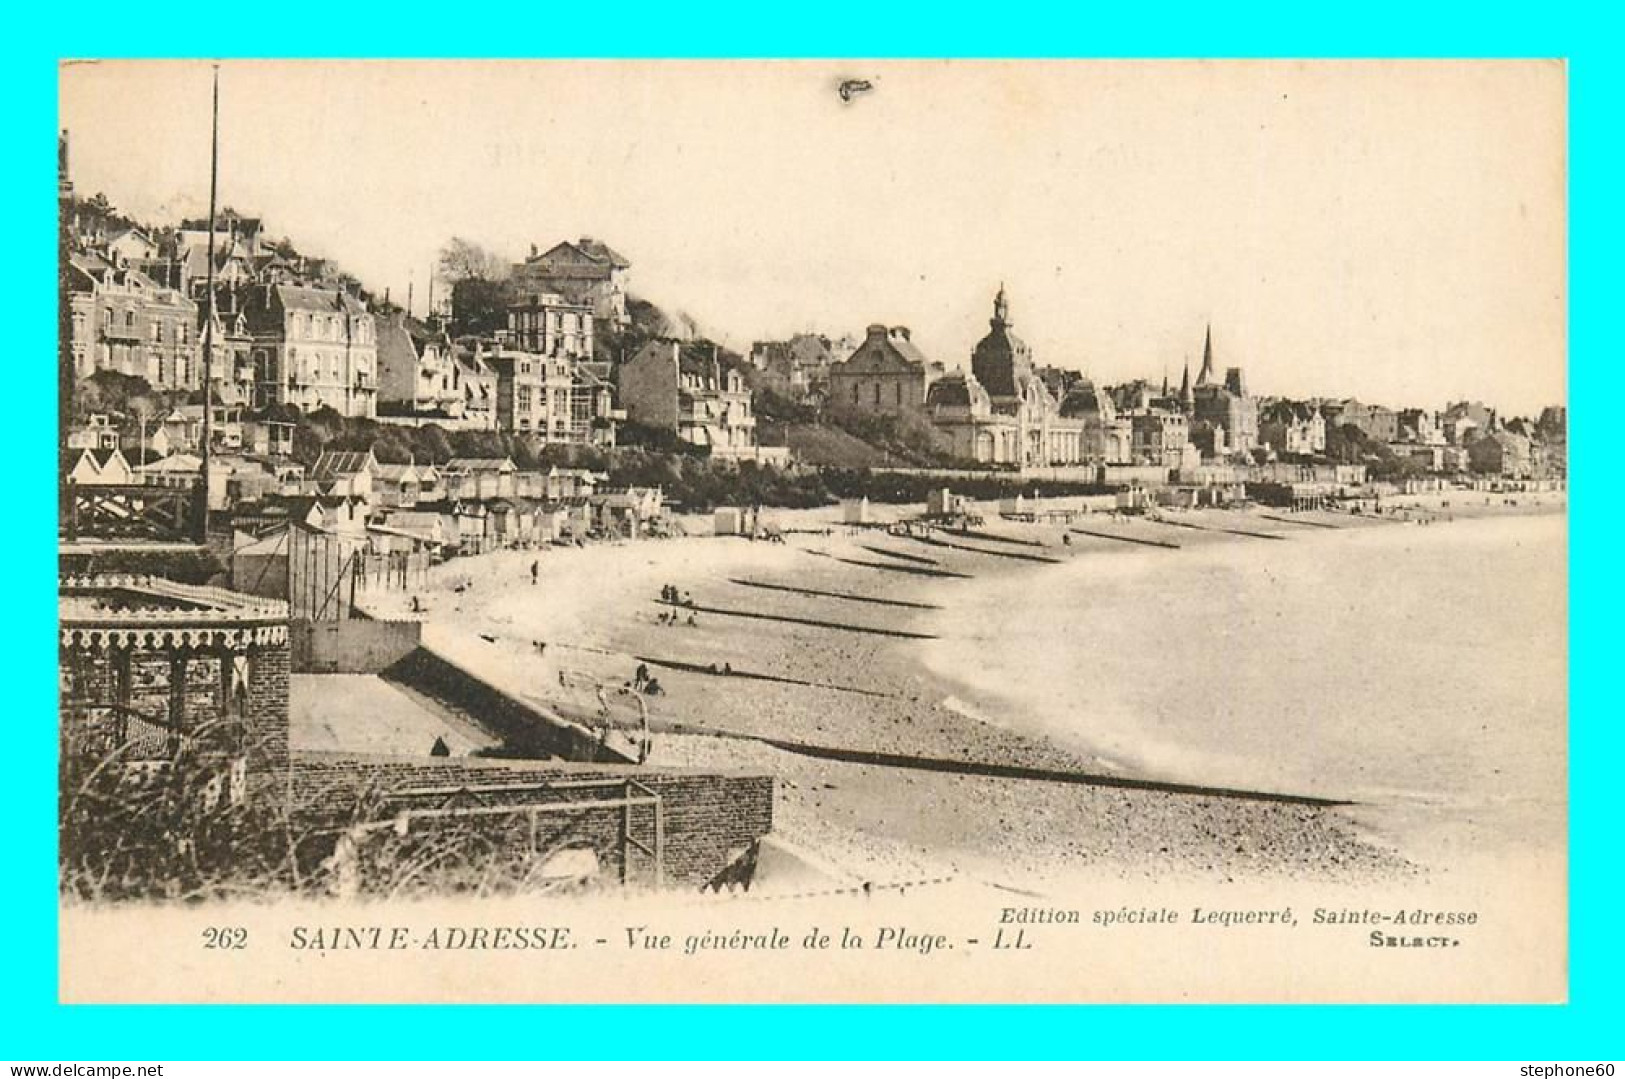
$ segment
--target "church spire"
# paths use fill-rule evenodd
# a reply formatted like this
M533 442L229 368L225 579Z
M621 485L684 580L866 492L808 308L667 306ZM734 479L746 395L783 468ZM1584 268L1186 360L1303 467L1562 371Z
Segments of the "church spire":
M1002 281L994 300L994 314L991 323L994 328L1000 328L1010 325L1008 314L1008 303L1004 285Z
M1211 383L1213 378L1213 358L1211 328L1211 323L1208 323L1204 347L1203 361L1196 385L1206 385Z
M1184 364L1180 392L1180 401L1187 411L1191 408L1194 402L1194 396L1192 390L1188 356L1187 355Z

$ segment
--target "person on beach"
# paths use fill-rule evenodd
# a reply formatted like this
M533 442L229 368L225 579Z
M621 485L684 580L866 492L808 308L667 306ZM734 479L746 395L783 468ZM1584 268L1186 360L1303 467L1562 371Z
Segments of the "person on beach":
M635 679L634 683L636 687L641 689L649 681L650 673L646 664L640 662L635 672Z
M539 561L533 561L530 570L533 586L537 584L539 575Z
M691 613L688 618L687 625L690 627L696 627L697 625L696 616Z

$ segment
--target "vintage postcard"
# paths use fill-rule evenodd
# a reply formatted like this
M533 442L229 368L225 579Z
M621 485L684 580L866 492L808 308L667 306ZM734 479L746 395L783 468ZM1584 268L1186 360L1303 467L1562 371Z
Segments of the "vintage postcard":
M80 61L60 66L60 997L67 1002L1272 1002L1557 1002L1568 993L1566 69L1551 61Z

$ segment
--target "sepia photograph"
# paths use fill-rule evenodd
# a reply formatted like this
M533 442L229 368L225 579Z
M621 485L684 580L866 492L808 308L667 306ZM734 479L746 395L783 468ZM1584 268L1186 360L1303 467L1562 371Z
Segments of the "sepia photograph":
M1568 68L1555 60L71 60L58 75L59 992L64 1002L1111 1002L1561 1003L1568 998Z

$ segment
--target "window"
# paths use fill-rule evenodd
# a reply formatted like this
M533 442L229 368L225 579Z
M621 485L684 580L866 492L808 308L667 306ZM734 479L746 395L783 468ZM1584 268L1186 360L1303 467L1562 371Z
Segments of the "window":
M875 406L879 406L881 399L881 387L878 382L873 385L873 397Z
M855 406L860 403L859 395L860 393L860 386L856 384L852 388L852 402Z
M132 328L135 322L134 311L128 308L124 313L124 321L126 328Z

